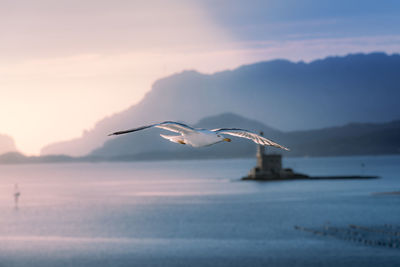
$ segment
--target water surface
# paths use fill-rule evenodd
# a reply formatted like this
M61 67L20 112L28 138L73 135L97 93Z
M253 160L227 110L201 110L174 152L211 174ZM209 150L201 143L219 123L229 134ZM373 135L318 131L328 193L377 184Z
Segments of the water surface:
M372 180L331 181L243 182L238 180L254 165L254 159L232 160L144 162L122 163L14 165L0 165L0 266L288 266L400 266L400 250L356 244L335 238L321 237L295 230L293 226L320 227L326 224L345 227L349 224L357 224L371 227L386 224L400 225L400 197L395 195L376 195L372 193L400 190L400 156L381 156L377 157L304 158L284 159L285 166L310 175L328 175L361 174L380 175L382 179ZM21 194L18 210L14 207L14 183L19 183Z

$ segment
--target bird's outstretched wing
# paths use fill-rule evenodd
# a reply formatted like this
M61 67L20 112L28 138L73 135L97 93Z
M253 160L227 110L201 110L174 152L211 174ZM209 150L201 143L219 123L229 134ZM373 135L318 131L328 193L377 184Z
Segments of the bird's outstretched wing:
M143 126L137 128L121 131L119 131L109 134L109 136L114 135L119 135L138 131L153 127L159 128L167 130L178 133L183 134L195 131L194 128L191 127L182 123L170 121L165 121L165 122L154 124Z
M238 137L246 138L249 139L258 144L266 146L271 146L283 149L289 151L289 149L274 142L257 134L247 130L234 128L222 128L218 129L213 129L212 131L217 133L226 134Z

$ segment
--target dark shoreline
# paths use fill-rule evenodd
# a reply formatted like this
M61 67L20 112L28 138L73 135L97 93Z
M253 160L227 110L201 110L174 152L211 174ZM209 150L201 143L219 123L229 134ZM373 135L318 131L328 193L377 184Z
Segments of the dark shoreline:
M17 152L11 152L0 155L0 165L23 164L43 164L66 163L94 163L111 162L109 163L117 162L140 162L147 161L145 162L166 161L183 160L187 161L192 160L219 160L242 159L249 159L254 158L254 155L225 157L212 155L193 157L189 157L181 155L161 155L155 156L152 154L145 154L120 156L112 157L88 156L76 157L65 155L28 156ZM356 154L354 155L340 155L334 156L330 155L324 156L313 156L285 155L285 157L292 158L324 158L347 157L376 157L395 156L399 156L400 154Z
M268 179L258 178L252 178L247 176L242 178L241 180L250 181L260 181L264 182L275 181L282 181L303 180L345 180L366 179L378 179L381 177L377 176L373 176L353 175L342 175L340 176L317 176L303 177L283 178Z
M400 195L400 191L393 191L391 192L381 192L373 193L373 195L379 195L377 196L382 195Z

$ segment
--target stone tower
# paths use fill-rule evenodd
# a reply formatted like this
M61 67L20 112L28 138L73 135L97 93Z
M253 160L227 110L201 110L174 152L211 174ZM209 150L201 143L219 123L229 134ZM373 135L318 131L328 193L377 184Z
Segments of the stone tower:
M257 168L262 172L273 174L278 174L281 172L282 168L282 156L279 154L265 154L265 146L259 145L258 144L257 151ZM260 135L263 136L263 132L260 132Z
M248 176L242 178L242 180L253 180L270 181L274 180L297 179L304 179L309 177L305 174L297 173L293 172L293 170L289 168L282 169L282 156L279 154L265 154L265 146L257 145L257 151L256 155L257 159L257 166L251 169ZM263 132L260 132L260 135L263 136Z

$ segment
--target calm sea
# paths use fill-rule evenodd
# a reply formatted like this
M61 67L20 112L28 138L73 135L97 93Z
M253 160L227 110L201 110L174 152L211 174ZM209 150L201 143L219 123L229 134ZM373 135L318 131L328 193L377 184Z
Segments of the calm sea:
M400 249L365 245L327 236L320 236L294 229L295 225L316 229L328 225L346 228L350 223L374 228L387 224L400 226L400 195L375 195L375 192L400 191L400 156L381 156L375 157L294 158L284 159L284 167L293 167L296 171L314 175L368 174L382 176L374 180L258 182L239 181L255 163L255 159L115 163L77 164L0 165L0 266L232 266L400 266ZM17 182L21 194L17 208L14 202L14 186Z

